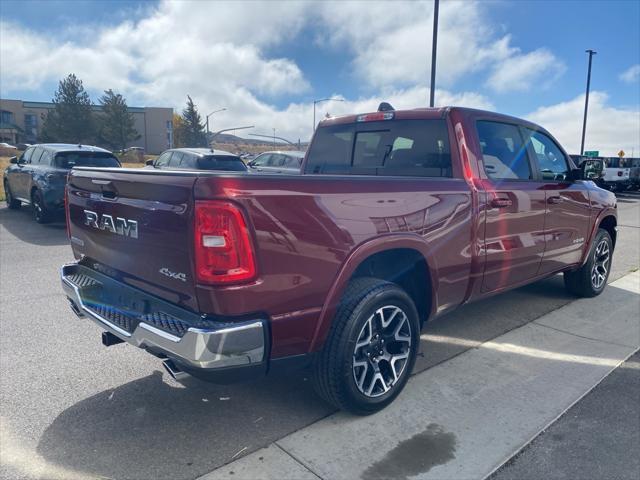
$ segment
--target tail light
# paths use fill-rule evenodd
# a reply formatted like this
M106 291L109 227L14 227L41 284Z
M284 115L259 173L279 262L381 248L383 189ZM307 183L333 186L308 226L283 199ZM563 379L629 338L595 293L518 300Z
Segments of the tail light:
M196 277L199 283L214 284L227 284L248 281L254 278L256 274L255 257L248 227L242 213L239 208L230 202L220 201L196 201L195 208L195 257Z

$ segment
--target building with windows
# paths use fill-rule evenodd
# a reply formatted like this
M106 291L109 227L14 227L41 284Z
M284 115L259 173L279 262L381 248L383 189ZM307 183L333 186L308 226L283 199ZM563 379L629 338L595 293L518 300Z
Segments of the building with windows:
M40 130L48 112L54 108L54 104L47 102L33 102L18 100L0 99L0 142L6 142L14 145L18 143L38 143ZM173 136L172 127L173 109L158 107L128 107L129 112L133 115L136 129L140 135L140 139L132 142L128 147L142 147L146 153L157 154L173 146ZM103 108L99 105L93 105L94 112L99 113Z

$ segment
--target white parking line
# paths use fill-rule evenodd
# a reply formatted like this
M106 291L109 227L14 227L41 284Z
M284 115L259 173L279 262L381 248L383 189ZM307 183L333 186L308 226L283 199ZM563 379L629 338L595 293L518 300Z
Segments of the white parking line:
M640 273L635 272L611 284L600 297L573 302L522 327L475 347L452 359L411 378L405 390L391 406L377 414L364 418L338 413L298 431L276 442L281 452L272 446L229 464L202 478L207 480L223 478L260 478L289 479L318 477L327 479L426 478L451 479L484 478L502 464L596 385L614 368L640 347ZM427 335L430 341L456 343L462 339Z

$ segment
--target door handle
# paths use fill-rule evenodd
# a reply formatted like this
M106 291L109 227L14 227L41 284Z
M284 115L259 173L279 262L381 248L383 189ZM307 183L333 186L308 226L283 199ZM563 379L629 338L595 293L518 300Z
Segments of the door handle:
M505 198L493 198L491 201L491 206L494 208L503 208L512 206L513 203L511 199Z
M563 198L560 196L552 196L547 199L547 202L550 204L559 204L563 202Z

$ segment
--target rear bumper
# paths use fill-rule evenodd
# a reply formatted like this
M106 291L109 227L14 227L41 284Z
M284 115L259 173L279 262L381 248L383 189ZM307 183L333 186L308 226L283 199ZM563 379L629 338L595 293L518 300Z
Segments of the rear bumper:
M258 373L266 371L269 338L266 320L260 318L237 321L211 320L124 284L112 278L79 264L75 263L63 266L61 270L62 288L70 301L72 310L80 317L88 318L104 329L128 343L147 350L155 355L172 359L188 372L215 381L215 372L224 373L222 381L226 382L235 369L245 369Z

